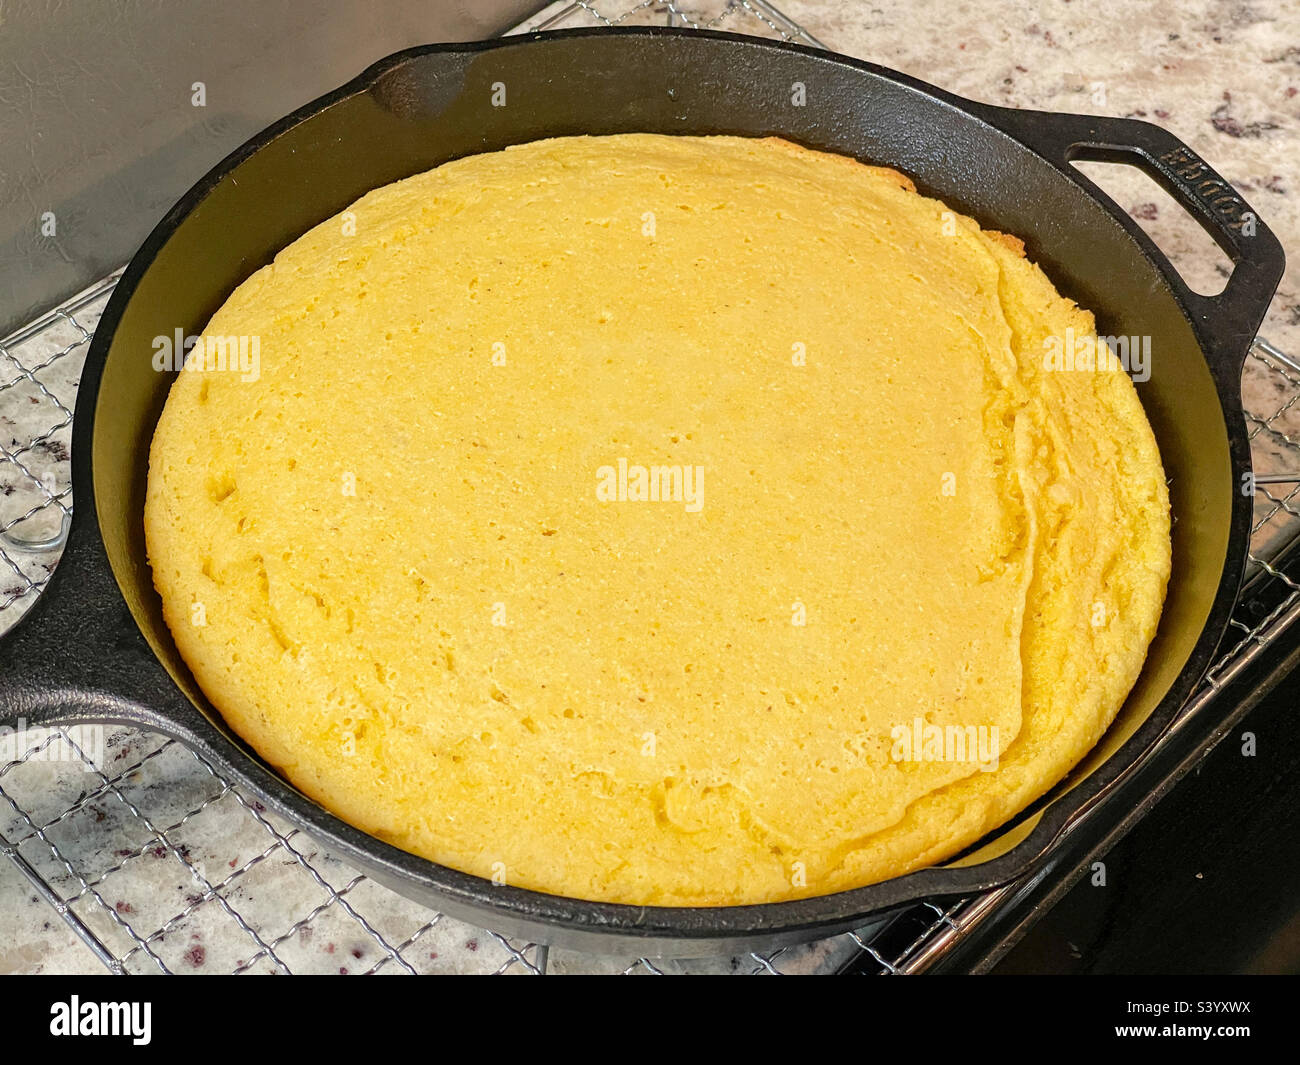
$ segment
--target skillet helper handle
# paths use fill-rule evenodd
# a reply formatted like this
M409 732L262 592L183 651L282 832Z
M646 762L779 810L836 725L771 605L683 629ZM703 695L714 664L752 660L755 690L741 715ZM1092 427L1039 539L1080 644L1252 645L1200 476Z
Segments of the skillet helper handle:
M1192 291L1176 273L1170 280L1212 356L1215 370L1224 373L1235 389L1250 346L1285 270L1285 256L1279 241L1238 192L1181 140L1162 127L1139 119L1055 113L988 107L996 122L1090 191L1132 231L1141 231L1121 207L1069 163L1074 160L1120 163L1137 167L1164 188L1208 233L1231 260L1234 268L1222 293L1210 297Z

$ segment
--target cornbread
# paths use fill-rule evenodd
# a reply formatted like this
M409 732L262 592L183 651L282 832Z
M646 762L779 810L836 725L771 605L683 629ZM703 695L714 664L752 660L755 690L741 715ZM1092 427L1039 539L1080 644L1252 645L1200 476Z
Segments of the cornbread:
M148 552L167 623L198 683L233 728L297 787L360 829L448 866L542 892L637 904L720 905L823 895L949 858L1043 794L1102 736L1134 684L1156 628L1170 566L1169 507L1157 445L1126 373L1053 369L1043 358L1054 337L1095 335L1091 314L1059 295L1017 242L920 195L903 175L770 138L625 136L556 138L459 160L378 190L302 236L233 292L203 337L256 338L257 373L235 373L200 355L175 379L152 444L145 518ZM964 754L924 738L967 737Z

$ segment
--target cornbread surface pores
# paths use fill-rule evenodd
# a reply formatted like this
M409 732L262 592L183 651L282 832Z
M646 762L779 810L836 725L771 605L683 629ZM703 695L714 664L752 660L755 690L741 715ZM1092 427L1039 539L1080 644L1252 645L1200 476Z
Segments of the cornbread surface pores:
M674 905L756 902L831 893L949 857L1046 790L1100 737L1135 681L1157 622L1169 568L1169 508L1158 453L1130 381L1121 373L1045 372L1044 337L1093 331L1091 316L1059 296L1014 242L917 195L900 175L771 139L629 136L554 139L461 160L376 191L299 239L237 289L204 332L260 338L260 374L179 373L153 439L145 520L150 557L168 625L201 686L232 726L298 787L360 828L446 865L543 891L611 901ZM598 469L627 463L702 468L702 505L597 498ZM893 730L922 723L998 730L998 764L899 757Z

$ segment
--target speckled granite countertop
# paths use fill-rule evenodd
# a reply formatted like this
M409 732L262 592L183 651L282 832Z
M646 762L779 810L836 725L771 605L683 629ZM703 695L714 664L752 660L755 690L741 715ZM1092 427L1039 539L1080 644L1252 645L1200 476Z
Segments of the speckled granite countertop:
M74 906L101 939L133 959L128 967L149 970L154 950L175 970L274 969L280 957L297 970L356 971L400 965L384 953L381 941L399 944L412 970L526 970L533 955L447 918L430 923L427 913L367 882L354 886L346 869L221 788L185 751L141 732L71 732L107 777L83 774L80 759L28 763L0 783L20 794L27 809L52 816L73 809L47 833L66 849L80 847L88 865L78 868L104 896L101 903ZM1203 0L1148 5L1078 0L866 3L788 0L779 7L818 38L845 53L890 66L968 97L1004 105L1147 118L1173 131L1242 191L1287 247L1300 257L1300 4ZM103 971L100 964L9 861L0 858L0 972ZM66 461L67 429L40 389L69 397L78 363L59 364L25 384L0 365L0 433L6 446L38 437L38 446L23 453L24 468L56 485ZM1143 222L1195 288L1223 282L1207 240L1155 186L1137 175L1120 173L1103 181L1122 205ZM1300 355L1300 288L1293 262L1261 333L1281 348ZM269 954L238 935L230 938L226 897L245 915L279 907ZM39 500L25 474L0 460L0 501L9 520ZM1248 405L1273 412L1286 386L1276 373L1250 364L1243 386ZM76 894L74 880L38 845L22 853L68 895ZM786 956L782 969L824 968L840 947L823 946ZM183 821L162 846L123 807L129 802L162 827ZM720 17L723 2L680 3L676 9L706 24ZM552 956L552 971L622 968L621 964ZM763 25L745 10L732 10L718 28L761 33ZM0 831L13 839L31 835L16 812L0 802ZM151 929L168 922L143 950L121 931L133 921ZM113 801L78 801L110 777L115 783ZM350 898L385 938L378 940L348 916ZM20 577L0 570L0 604L21 588ZM632 0L590 4L609 19L634 6ZM644 7L630 22L665 21L665 7ZM23 529L25 537L47 535L58 528L53 521ZM43 560L23 560L26 576L39 580ZM251 870L229 886L224 880L237 861ZM598 17L581 11L564 25L592 24ZM733 959L704 967L733 972L742 965ZM218 891L195 890L195 871ZM75 344L76 332L67 326L56 340ZM137 913L141 906L159 908L155 921ZM304 873L303 855L324 877ZM89 307L85 321L92 323L103 302ZM0 767L13 756L0 746ZM1271 461L1264 445L1256 461Z

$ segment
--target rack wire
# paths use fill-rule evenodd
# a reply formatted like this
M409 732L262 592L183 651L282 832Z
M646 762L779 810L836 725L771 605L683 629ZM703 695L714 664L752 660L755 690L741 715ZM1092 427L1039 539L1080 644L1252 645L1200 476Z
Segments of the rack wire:
M629 6L628 0L562 0L543 9L535 19L516 28L512 33L590 26L666 25L697 30L723 30L796 42L823 48L827 47L803 27L766 0L704 0L686 5L670 0L639 0Z
M479 929L400 897L340 861L236 787L199 754L163 737L130 727L79 725L0 734L0 849L31 887L32 920L52 911L110 972L381 973L469 972L507 974L594 972L641 974L699 972L771 975L834 971L851 959L867 958L879 974L922 972L1011 900L1015 885L943 905L926 901L850 934L763 954L689 961L607 958L547 948ZM73 503L69 467L72 404L89 341L119 274L113 275L0 342L0 634L14 624L38 597L57 563ZM1166 738L1211 707L1220 688L1291 627L1300 613L1300 586L1282 567L1300 538L1300 484L1257 484L1248 601L1243 600L1231 622L1236 638L1173 725ZM1300 364L1265 340L1256 340L1247 362L1257 399L1247 414L1258 469L1300 469ZM628 9L581 1L549 8L529 28L655 20L820 43L769 5L758 0L730 0L709 15L650 0Z

